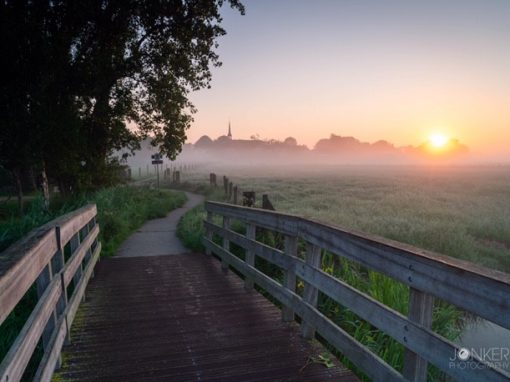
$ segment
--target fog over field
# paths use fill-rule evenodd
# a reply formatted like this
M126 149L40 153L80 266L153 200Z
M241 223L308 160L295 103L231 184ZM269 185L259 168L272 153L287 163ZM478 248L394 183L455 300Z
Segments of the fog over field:
M224 174L243 191L252 190L256 192L259 203L263 194L267 193L276 210L316 219L343 227L384 237L505 271L510 273L510 166L502 165L428 165L405 165L319 164L302 163L298 164L280 163L275 165L247 164L235 162L228 164L218 162L198 163L198 169L190 173L184 172L181 178L185 183L208 184L210 171L218 175L218 188L222 187L221 178Z
M327 138L321 139L312 147L301 144L293 137L289 137L282 141L271 139L261 139L255 135L250 139L233 139L231 135L223 135L214 140L207 136L203 136L194 143L185 144L175 160L180 163L216 163L220 165L241 166L285 166L289 169L313 166L348 165L422 165L426 166L498 164L510 164L510 157L499 155L490 156L472 151L457 139L443 136L433 137L419 145L397 146L385 140L379 140L371 143L361 141L355 137L332 134ZM141 149L128 155L127 164L133 168L145 168L150 163L151 155L158 151L156 147L152 146L149 138L142 142ZM172 165L167 157L163 166Z

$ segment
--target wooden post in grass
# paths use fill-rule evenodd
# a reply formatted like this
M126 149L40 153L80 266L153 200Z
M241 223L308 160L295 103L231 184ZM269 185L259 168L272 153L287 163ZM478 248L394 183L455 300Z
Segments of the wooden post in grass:
M233 204L236 205L237 205L238 201L238 187L237 185L233 187Z
M211 186L217 187L217 185L216 174L214 173L210 173L210 186L213 187Z
M229 182L227 177L225 176L223 176L223 182L224 190L226 197L228 194L228 184Z

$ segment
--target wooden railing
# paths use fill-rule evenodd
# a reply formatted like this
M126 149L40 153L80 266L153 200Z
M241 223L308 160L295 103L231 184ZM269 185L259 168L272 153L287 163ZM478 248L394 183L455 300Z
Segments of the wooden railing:
M398 380L425 381L427 376L427 364L431 363L447 374L461 381L509 381L510 375L472 353L469 359L469 367L452 367L450 359L459 351L459 347L431 330L432 314L435 297L504 327L510 330L510 276L463 261L387 240L353 232L296 216L207 201L204 244L209 254L213 252L221 258L224 270L230 265L245 276L246 287L251 288L255 282L283 305L282 318L286 321L294 321L294 313L301 317L303 337L311 338L317 332L373 380L379 381ZM320 269L322 250L351 260L367 268L384 274L410 287L409 314L405 316ZM405 347L404 368L401 374L319 311L317 305L319 291L393 338ZM270 247L255 240L256 227L277 232L285 236L285 247L283 251ZM285 278L282 284L255 268L255 255L283 269ZM230 229L232 218L246 223L246 234L242 235ZM245 249L245 261L233 254L230 249L230 242ZM298 256L298 239L307 242L304 260ZM296 276L305 283L302 297L296 293ZM214 214L223 217L222 226L213 223ZM221 247L213 241L214 234L223 238Z
M35 230L0 254L0 323L1 325L31 287L36 286L38 301L18 336L0 365L0 382L13 382L21 379L29 361L37 347L38 342L42 339L44 353L35 373L34 381L50 381L54 370L60 366L60 353L64 342L70 340L69 331L79 305L85 295L85 289L101 252L101 245L98 241L99 227L96 223L96 205L89 205L55 220Z

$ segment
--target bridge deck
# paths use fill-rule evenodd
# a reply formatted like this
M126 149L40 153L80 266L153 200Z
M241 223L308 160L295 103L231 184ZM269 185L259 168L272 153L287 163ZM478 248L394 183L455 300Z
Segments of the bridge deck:
M57 373L63 380L130 381L316 381L330 380L357 381L356 377L341 365L329 369L320 364L312 363L305 367L310 356L319 354L324 350L320 345L303 340L300 336L297 324L281 322L281 311L258 293L244 291L242 280L232 273L226 274L220 269L219 262L204 254L104 259L97 265L95 277L87 288L87 301L82 303L71 332L72 343L64 348L64 367Z

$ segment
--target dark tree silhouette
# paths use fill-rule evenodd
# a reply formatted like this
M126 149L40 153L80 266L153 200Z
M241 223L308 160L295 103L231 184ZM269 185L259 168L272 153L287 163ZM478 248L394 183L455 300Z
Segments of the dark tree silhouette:
M0 3L1 49L7 67L2 72L0 103L2 115L0 142L0 164L16 175L32 165L47 172L65 190L98 186L107 182L111 153L123 147L135 149L144 138L151 135L154 144L160 146L163 153L174 159L184 142L195 109L188 98L189 92L209 86L211 75L210 68L221 64L215 51L218 37L226 33L221 26L220 7L226 3L244 14L244 6L237 0L168 0L157 1L116 0L50 1L7 0Z

